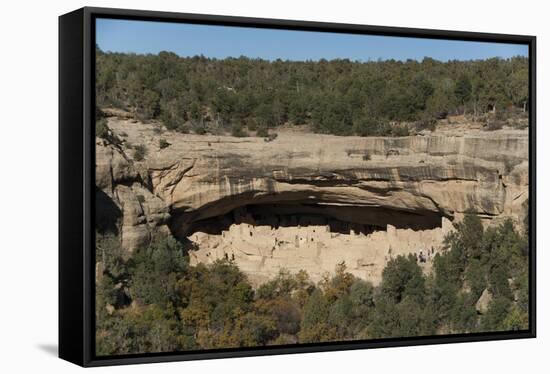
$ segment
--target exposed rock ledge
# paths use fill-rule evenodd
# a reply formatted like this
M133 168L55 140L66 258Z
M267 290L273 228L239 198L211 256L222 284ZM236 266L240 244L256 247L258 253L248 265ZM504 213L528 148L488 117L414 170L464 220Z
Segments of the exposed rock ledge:
M261 138L239 138L224 136L202 136L171 133L157 134L151 125L138 124L116 118L109 118L109 125L115 133L124 135L131 144L144 144L149 151L144 162L136 162L131 159L132 152L98 141L96 184L121 210L123 246L129 250L146 243L152 232L158 229L165 232L168 223L172 233L181 238L187 237L211 218L227 215L243 206L262 208L273 204L294 213L321 214L340 220L363 225L373 225L384 228L389 225L402 229L433 229L441 225L441 218L459 219L470 208L487 221L509 217L517 219L523 214L522 204L528 197L528 132L519 130L479 131L458 135L448 133L397 138L366 138L280 132L278 138L268 143ZM172 145L160 151L158 142L162 136Z

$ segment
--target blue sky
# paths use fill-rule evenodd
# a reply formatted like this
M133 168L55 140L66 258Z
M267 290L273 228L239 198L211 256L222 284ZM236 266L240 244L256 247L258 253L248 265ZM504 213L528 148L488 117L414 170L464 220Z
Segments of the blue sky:
M272 60L279 58L283 60L311 60L345 58L359 61L395 59L400 60L414 59L421 60L425 57L430 57L441 61L481 59L496 57L506 58L519 55L528 56L528 45L440 40L412 38L297 31L202 25L126 20L96 19L96 42L103 51L143 53L157 53L164 50L173 52L181 56L203 55L207 57L223 58L244 56Z

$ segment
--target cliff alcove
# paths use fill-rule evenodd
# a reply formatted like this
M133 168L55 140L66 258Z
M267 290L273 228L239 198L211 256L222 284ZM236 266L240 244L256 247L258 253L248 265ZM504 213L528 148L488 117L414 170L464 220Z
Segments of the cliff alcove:
M326 226L328 231L348 235L352 232L368 234L379 230L386 231L388 224L399 229L426 230L434 229L441 226L443 214L426 210L410 211L389 209L382 207L371 207L334 204L327 202L312 203L308 202L256 204L244 205L224 214L196 221L188 224L183 232L178 227L179 218L177 212L172 212L173 222L172 233L179 233L180 238L190 236L195 232L202 232L214 235L228 230L231 225L245 223L255 226L268 226L274 229L286 227Z
M240 138L212 135L170 134L170 147L158 149L160 134L149 124L136 124L126 119L110 118L109 127L116 133L125 133L125 142L142 145L148 150L145 159L136 161L123 145L108 144L99 139L96 148L96 186L120 209L121 219L120 234L122 247L130 253L149 242L153 235L159 232L172 235L195 248L190 253L192 263L209 263L221 258L232 258L254 283L260 284L284 269L294 272L304 269L316 281L343 261L353 274L376 283L387 260L400 254L432 255L441 250L444 236L452 227L451 221L459 221L468 210L473 211L487 224L511 217L517 220L523 213L523 203L528 197L528 132L521 130L500 130L491 132L458 130L406 137L344 137L316 134L280 133L274 141L266 142L260 138ZM429 270L430 260L421 266Z

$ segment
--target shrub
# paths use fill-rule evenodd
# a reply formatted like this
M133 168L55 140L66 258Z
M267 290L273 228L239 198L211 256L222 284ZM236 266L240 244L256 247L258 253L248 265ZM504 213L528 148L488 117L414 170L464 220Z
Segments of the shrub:
M268 141L269 142L275 140L278 136L278 134L276 133L271 133L267 135L266 141Z
M502 129L505 123L501 120L496 119L492 120L489 120L486 125L485 128L485 129L489 131L493 131Z
M375 136L395 136L393 133L393 126L391 125L386 121L383 121L379 123L377 127Z
M362 157L362 158L364 161L368 161L371 160L371 157L369 153L367 152L365 152Z
M133 157L136 161L140 161L144 160L147 151L146 147L142 144L141 144L134 146L134 150Z
M101 120L96 121L96 126L95 130L96 136L97 137L104 139L108 139L110 131L107 124L107 120L104 118L99 119Z
M395 125L390 125L385 119L375 118L365 118L367 119L360 120L354 123L352 128L352 132L356 135L365 137L370 136L409 136L409 130L407 125L401 125L403 126Z
M503 330L509 331L526 330L529 328L529 314L523 311L518 307L514 305L511 309L507 316L502 323Z
M242 124L238 123L234 123L232 126L231 133L232 136L237 137L244 137L248 136L248 134L243 128Z
M355 135L366 137L367 136L373 136L377 135L378 131L378 120L371 118L365 118L354 123L352 129Z
M113 144L117 145L121 145L122 144L122 140L112 132L109 128L107 124L107 120L104 118L99 119L101 120L96 121L96 126L95 130L96 134L96 137L106 140Z
M162 138L160 139L159 140L159 147L160 149L164 149L171 145L170 143L165 140L167 139Z
M252 120L247 120L246 122L246 126L249 131L256 131L258 128L256 121Z
M409 136L409 129L407 125L395 125L397 126L393 126L391 130L391 135L397 137Z
M501 331L505 330L504 322L508 315L511 308L512 304L510 300L504 297L497 297L489 303L488 310L481 319L481 328L485 331Z
M206 134L206 127L203 125L197 125L194 130L195 134L199 135L203 135Z
M178 123L176 119L166 111L163 111L161 115L161 120L165 127L169 130L176 130L178 127Z
M102 234L96 230L96 262L102 262L103 266L103 273L108 274L117 281L126 274L127 269L124 260L124 251L121 246L120 236L110 234Z
M137 118L143 122L151 119L156 117L159 113L160 109L159 101L161 96L156 92L147 88L140 92L138 102L138 106L136 114Z
M416 122L415 125L416 130L419 131L424 130L435 131L437 123L436 119L432 117L425 116L425 117Z
M499 110L495 112L494 116L496 120L500 121L504 121L510 117L511 113L507 113L509 112L505 110Z
M180 124L177 128L176 131L177 131L184 134L188 134L190 131L190 129L188 125L184 124Z
M266 126L261 126L257 128L256 136L257 135L259 137L267 137L269 135L268 130Z

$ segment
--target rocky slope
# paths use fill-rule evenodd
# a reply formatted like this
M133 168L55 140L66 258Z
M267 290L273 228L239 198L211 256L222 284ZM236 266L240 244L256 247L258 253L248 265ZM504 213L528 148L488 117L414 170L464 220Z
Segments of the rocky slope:
M98 139L96 181L99 196L105 195L106 207L111 204L119 211L123 246L129 251L146 244L153 233L170 231L182 240L195 232L208 230L223 220L230 220L215 230L218 234L231 225L232 212L244 207L250 210L275 217L300 214L319 215L356 225L376 226L384 230L389 225L402 229L430 230L441 226L442 218L458 220L470 208L488 222L506 217L519 218L523 213L522 203L528 198L528 134L526 130L443 132L399 138L366 138L280 132L275 140L267 141L262 138L180 134L168 132L160 134L153 125L138 124L130 119L110 117L109 127L129 145L144 144L148 151L144 161L132 161L132 150L123 145L118 147ZM159 149L159 138L165 138L170 144L167 148Z

